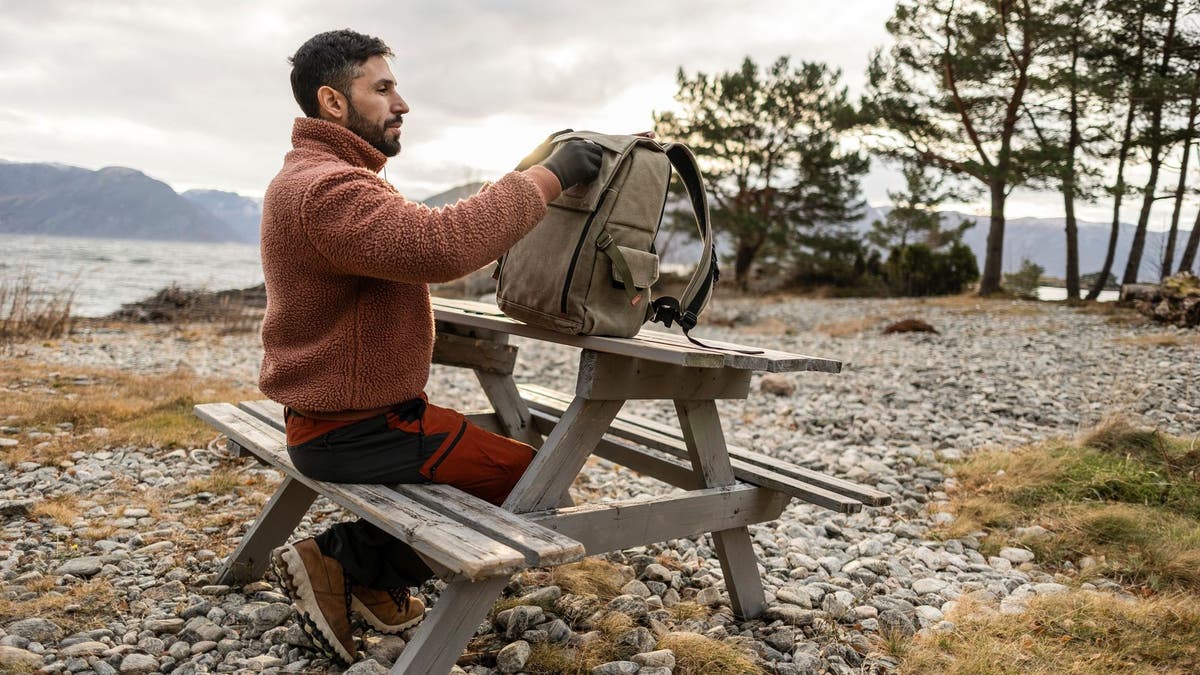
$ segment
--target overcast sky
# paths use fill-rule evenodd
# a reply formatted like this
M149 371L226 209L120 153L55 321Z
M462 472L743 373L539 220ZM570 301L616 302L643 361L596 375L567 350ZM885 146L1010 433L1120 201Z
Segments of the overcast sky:
M887 40L884 24L895 4L890 0L753 0L610 0L604 3L462 0L417 3L367 0L320 2L269 0L155 1L0 0L0 158L16 161L51 161L92 168L114 165L134 167L181 190L204 186L260 196L289 148L292 119L300 114L290 92L287 59L311 34L344 26L383 38L397 54L392 66L411 111L406 117L402 153L388 162L387 177L404 193L417 199L470 180L489 179L503 174L547 134L563 127L621 133L651 128L651 113L674 105L676 70L713 72L735 69L747 54L763 65L786 53L796 60L824 61L840 68L853 95L860 93L869 52ZM1061 216L1061 201L1055 195L1017 194L1009 215ZM896 188L894 173L877 165L863 186L870 204L887 203L886 188ZM1083 216L1103 219L1103 209L1084 209ZM982 201L969 210L987 212Z

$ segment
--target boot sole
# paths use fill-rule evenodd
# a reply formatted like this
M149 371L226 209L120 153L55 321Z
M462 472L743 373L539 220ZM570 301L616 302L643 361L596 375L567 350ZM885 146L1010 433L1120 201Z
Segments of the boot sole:
M376 630L382 633L393 635L397 635L407 629L419 623L424 617L424 613L406 622L396 625L387 624L381 620L362 603L357 598L352 596L351 605L351 609L356 612L370 625Z
M306 569L293 548L290 544L271 552L271 566L287 594L292 600L297 612L301 626L312 642L317 651L343 666L347 666L355 660L354 656L347 653L341 645L334 632L319 610Z

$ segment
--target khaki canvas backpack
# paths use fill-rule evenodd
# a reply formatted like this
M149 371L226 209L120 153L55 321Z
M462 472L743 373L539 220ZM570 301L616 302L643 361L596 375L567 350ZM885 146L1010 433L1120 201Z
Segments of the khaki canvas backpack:
M566 190L550 204L543 220L500 259L496 274L498 279L497 304L506 315L530 324L570 334L632 337L648 319L668 327L677 322L686 334L695 326L719 276L702 177L692 153L683 144L661 144L645 137L572 132L554 138L556 144L577 138L600 145L604 151L598 179ZM651 290L659 276L659 258L653 245L666 206L672 167L678 173L688 193L703 246L700 259L681 298L651 298Z

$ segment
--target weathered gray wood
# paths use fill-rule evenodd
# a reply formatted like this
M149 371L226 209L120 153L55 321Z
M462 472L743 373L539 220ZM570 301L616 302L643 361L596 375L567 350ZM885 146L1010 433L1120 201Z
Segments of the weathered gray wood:
M648 497L526 514L531 520L583 542L589 555L695 535L712 530L724 530L777 519L788 502L787 496L773 490L742 484L727 487L702 489L682 494Z
M730 485L736 480L727 452L715 402L711 400L677 400L675 404L686 444L695 470L704 477L706 484L711 487ZM757 560L747 528L743 526L712 532L715 548L721 564L733 611L738 617L753 618L759 616L765 608L765 597Z
M442 675L449 672L507 584L507 578L498 577L477 582L456 582L448 585L389 671L390 675Z
M728 445L736 475L740 460L852 498L871 506L891 505L893 497L877 489L825 474L734 445ZM678 428L624 411L614 423L610 433L618 437L665 451L664 445L675 447L679 451L670 453L682 457L686 451ZM518 387L531 409L557 410L561 411L571 399L571 395L537 385L523 384Z
M436 335L432 360L436 364L457 367L463 367L496 374L511 374L516 361L517 349L510 345L497 343L491 340L464 337L441 332Z
M858 513L864 505L858 497L827 489L825 482L837 480L842 491L878 492L814 472L807 472L816 476L816 480L799 479L774 470L751 464L731 455L731 465L737 479L756 485L773 488L805 501L842 513ZM608 437L622 438L648 447L674 457L688 459L689 455L682 438L647 430L633 425L625 420L626 414L621 414L613 423L605 440L597 447L597 454L640 471L630 461L644 465L645 473L652 476L657 469L667 476L676 473L669 467L661 466L652 458L638 457L636 449L619 446L609 447ZM522 386L535 416L545 415L552 420L565 409L566 404L559 399L547 397ZM665 481L682 486L688 485L664 477Z
M571 335L530 326L505 316L495 305L462 300L433 298L434 317L444 325L462 328L480 328L603 352L696 367L719 367L776 372L810 371L840 372L841 363L835 360L729 343L702 339L709 347L696 346L681 335L644 329L634 338L616 338ZM746 354L731 350L759 350L761 354Z
M583 545L579 542L538 525L523 517L498 508L487 502L451 486L437 484L397 485L394 489L399 493L457 520L470 523L473 528L526 553L526 560L530 566L553 566L581 559L585 555Z
M619 411L624 401L595 401L577 398L569 406L505 502L504 508L515 513L547 509L558 505L591 452L596 446Z
M648 360L584 350L581 355L576 394L585 398L601 400L666 399L745 399L749 393L750 371L725 368L690 368Z
M216 584L242 584L262 578L269 563L269 557L272 550L283 543L295 529L318 495L311 487L286 476L256 520L245 534L235 551L231 554L217 577Z
M621 465L634 471L655 478L673 486L685 489L692 489L704 487L694 474L689 464L670 456L657 456L651 451L629 445L605 435L591 454ZM534 425L544 433L550 433L559 420L559 415L536 409L532 411Z
M337 484L314 480L299 473L288 460L284 439L278 430L229 404L204 404L195 407L198 416L295 479L379 527L458 576L472 580L509 574L526 566L523 553L395 492L386 486L362 484Z
M499 374L476 370L476 376L486 396L493 407L503 430L503 435L529 444L535 447L541 447L543 437L531 426L528 406L521 397L513 380L511 374Z

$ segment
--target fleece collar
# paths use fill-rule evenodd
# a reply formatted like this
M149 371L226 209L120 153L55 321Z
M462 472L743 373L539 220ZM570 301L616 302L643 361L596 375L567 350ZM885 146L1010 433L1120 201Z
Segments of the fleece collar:
M382 169L388 158L382 153L352 131L337 124L316 118L301 117L295 120L292 136L293 147L297 149L317 149L326 151L357 167L367 168L376 173Z

